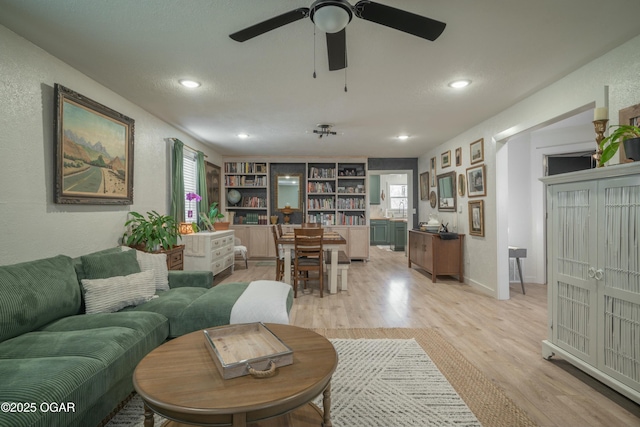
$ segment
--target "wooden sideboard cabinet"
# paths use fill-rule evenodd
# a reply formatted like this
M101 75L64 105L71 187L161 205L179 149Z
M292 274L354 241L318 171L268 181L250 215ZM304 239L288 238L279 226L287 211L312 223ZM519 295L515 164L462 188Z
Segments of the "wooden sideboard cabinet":
M224 230L226 231L205 232L183 235L182 239L185 245L184 256L184 270L210 270L215 275L230 267L233 268L235 259L234 252L234 230Z
M464 282L463 273L463 244L464 234L459 234L458 239L452 240L443 240L439 234L410 230L409 233L409 246L408 267L411 268L414 263L432 275L432 282L435 283L438 275L448 275L457 276L460 282Z

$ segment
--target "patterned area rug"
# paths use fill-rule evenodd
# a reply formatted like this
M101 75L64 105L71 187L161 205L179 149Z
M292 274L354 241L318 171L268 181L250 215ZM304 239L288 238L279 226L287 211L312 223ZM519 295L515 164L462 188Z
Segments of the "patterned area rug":
M334 427L365 427L444 426L527 427L536 425L508 397L433 329L398 329L326 329L314 330L331 340L339 355L339 364L332 381L332 419ZM143 405L137 394L106 426L113 427L143 427ZM160 426L165 419L155 416L155 425Z

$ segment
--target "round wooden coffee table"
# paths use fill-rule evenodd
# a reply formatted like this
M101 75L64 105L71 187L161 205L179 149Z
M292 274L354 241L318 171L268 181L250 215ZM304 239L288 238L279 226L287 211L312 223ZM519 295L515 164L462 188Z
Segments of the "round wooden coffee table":
M330 415L330 382L338 360L334 347L326 338L309 330L287 325L267 324L268 328L293 350L293 364L279 368L274 377L257 379L249 375L225 380L220 375L205 345L205 338L202 331L197 331L165 343L145 356L136 368L133 377L134 387L145 403L145 427L153 427L153 411L170 420L165 426L197 425L216 426L258 426L262 427L291 426L331 426ZM323 392L323 411L310 402Z

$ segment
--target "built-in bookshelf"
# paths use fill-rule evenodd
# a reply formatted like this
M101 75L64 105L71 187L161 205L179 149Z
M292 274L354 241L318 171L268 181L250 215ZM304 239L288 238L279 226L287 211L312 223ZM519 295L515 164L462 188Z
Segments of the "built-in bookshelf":
M337 192L337 220L339 225L367 225L366 212L366 188L366 164L362 163L338 163Z
M366 163L309 163L307 169L307 222L319 222L325 225L367 225L366 212Z
M267 170L267 163L255 162L225 162L224 167L225 197L225 206L230 218L234 224L268 224L268 190L269 186ZM237 190L239 197L233 198Z
M335 225L336 203L335 195L336 187L336 163L331 163L309 163L307 166L307 196L306 200L307 222L316 223L320 223L324 225Z

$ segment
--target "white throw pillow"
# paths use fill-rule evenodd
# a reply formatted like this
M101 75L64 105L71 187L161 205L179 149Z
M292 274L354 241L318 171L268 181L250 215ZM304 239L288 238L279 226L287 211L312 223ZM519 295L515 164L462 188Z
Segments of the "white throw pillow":
M151 270L124 276L118 276L102 279L82 279L82 284L84 291L86 313L89 314L107 312L116 312L127 306L135 306L151 300L155 295L155 272Z
M157 254L136 250L136 257L141 270L144 271L155 270L155 283L156 290L161 290L165 291L170 289L168 281L168 270L166 260L167 255L163 253Z

